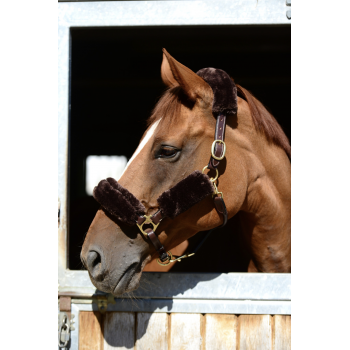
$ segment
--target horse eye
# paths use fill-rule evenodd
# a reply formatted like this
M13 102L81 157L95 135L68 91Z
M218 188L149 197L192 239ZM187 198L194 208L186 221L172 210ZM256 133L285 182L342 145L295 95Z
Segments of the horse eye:
M168 146L162 146L162 147L159 151L157 155L157 158L171 158L175 156L178 152L179 151L175 148Z

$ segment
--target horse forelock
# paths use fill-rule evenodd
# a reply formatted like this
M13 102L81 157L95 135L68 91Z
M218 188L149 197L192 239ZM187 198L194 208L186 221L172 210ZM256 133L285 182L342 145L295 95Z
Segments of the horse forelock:
M173 125L177 124L181 115L181 106L183 105L191 109L193 106L193 102L189 101L182 91L181 87L177 86L166 90L157 103L153 110L151 115L147 121L148 126L161 119L159 126L159 130L166 130Z

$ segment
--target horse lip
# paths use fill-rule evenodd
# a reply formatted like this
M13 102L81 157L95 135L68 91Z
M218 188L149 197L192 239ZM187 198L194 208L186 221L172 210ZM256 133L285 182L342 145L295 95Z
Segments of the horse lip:
M135 262L130 265L124 272L117 283L113 291L113 295L119 295L123 294L126 290L137 269L140 265L140 262Z

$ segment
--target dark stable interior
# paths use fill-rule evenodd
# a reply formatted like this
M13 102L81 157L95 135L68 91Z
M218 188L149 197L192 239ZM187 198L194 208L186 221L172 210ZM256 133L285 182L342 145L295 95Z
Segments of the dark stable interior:
M85 193L85 160L88 155L124 155L129 159L137 147L140 139L146 128L146 121L156 103L165 89L160 77L160 68L162 60L162 48L166 48L173 57L196 73L200 68L211 67L223 69L239 84L250 91L262 102L278 121L290 140L291 128L291 26L158 26L151 27L75 28L71 30L71 96L69 158L69 268L73 270L84 269L80 260L80 253L86 233L99 207L98 203ZM227 227L213 232L195 256L176 264L171 271L196 272L243 272L247 270L249 257L241 241L239 226L239 214L231 219ZM190 247L194 246L203 233L199 233L190 239Z

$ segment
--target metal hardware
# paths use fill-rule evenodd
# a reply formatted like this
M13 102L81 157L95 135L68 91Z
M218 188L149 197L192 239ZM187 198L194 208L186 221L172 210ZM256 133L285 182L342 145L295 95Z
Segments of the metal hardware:
M226 150L226 145L224 141L220 140L214 140L211 147L211 155L214 159L218 160L222 160L225 156ZM223 151L221 156L219 157L215 156L214 151L215 153L215 147L216 143L221 143L223 146Z
M224 198L223 193L218 191L217 187L215 183L213 183L214 189L215 189L212 195L213 198L215 195L219 195L220 194L222 198Z
M291 19L291 9L289 9L286 11L286 15L288 19ZM286 0L286 6L292 7L291 6L291 0Z
M170 260L171 263L177 261L181 262L181 259L189 257L195 255L195 253L189 253L191 254L186 254L182 256L178 257L175 259Z
M107 305L110 304L114 304L116 303L114 298L113 294L109 293L107 297Z
M181 262L182 259L195 255L195 253L191 253L183 255L179 257L174 257L171 252L172 251L168 251L168 255L170 256L170 259L166 262L165 263L161 262L159 258L157 259L157 263L162 266L166 266L177 261L180 262Z
M216 174L215 178L211 178L210 181L214 183L218 178L219 174L218 169L214 169L216 170ZM205 166L202 171L203 174L204 172L208 167L209 166Z
M96 302L99 310L102 314L106 312L108 304L107 299L106 297L99 296L96 298Z
M58 347L61 348L66 348L70 339L71 322L70 321L68 316L66 312L61 311L58 316Z
M114 296L110 293L107 295L97 295L93 297L93 302L95 302L96 303L101 314L104 314L107 310L108 304L115 304Z
M171 251L168 251L168 255L170 256L170 260L167 260L169 261L163 263L158 257L157 260L156 260L158 264L162 266L166 266L170 264L172 262L171 260L173 259L173 255L172 255Z
M72 325L76 322L73 320L75 316L74 314L71 314L70 327L70 331L74 331L75 329L76 328Z
M142 228L144 224L151 224L153 227L153 231L155 232L160 222L158 224L154 224L152 220L151 221L151 216L153 215L146 216L148 215L144 215L144 216L146 219L141 225L137 224L137 225L142 233L143 233L146 238L149 236L147 234L144 230L143 232L143 228Z

